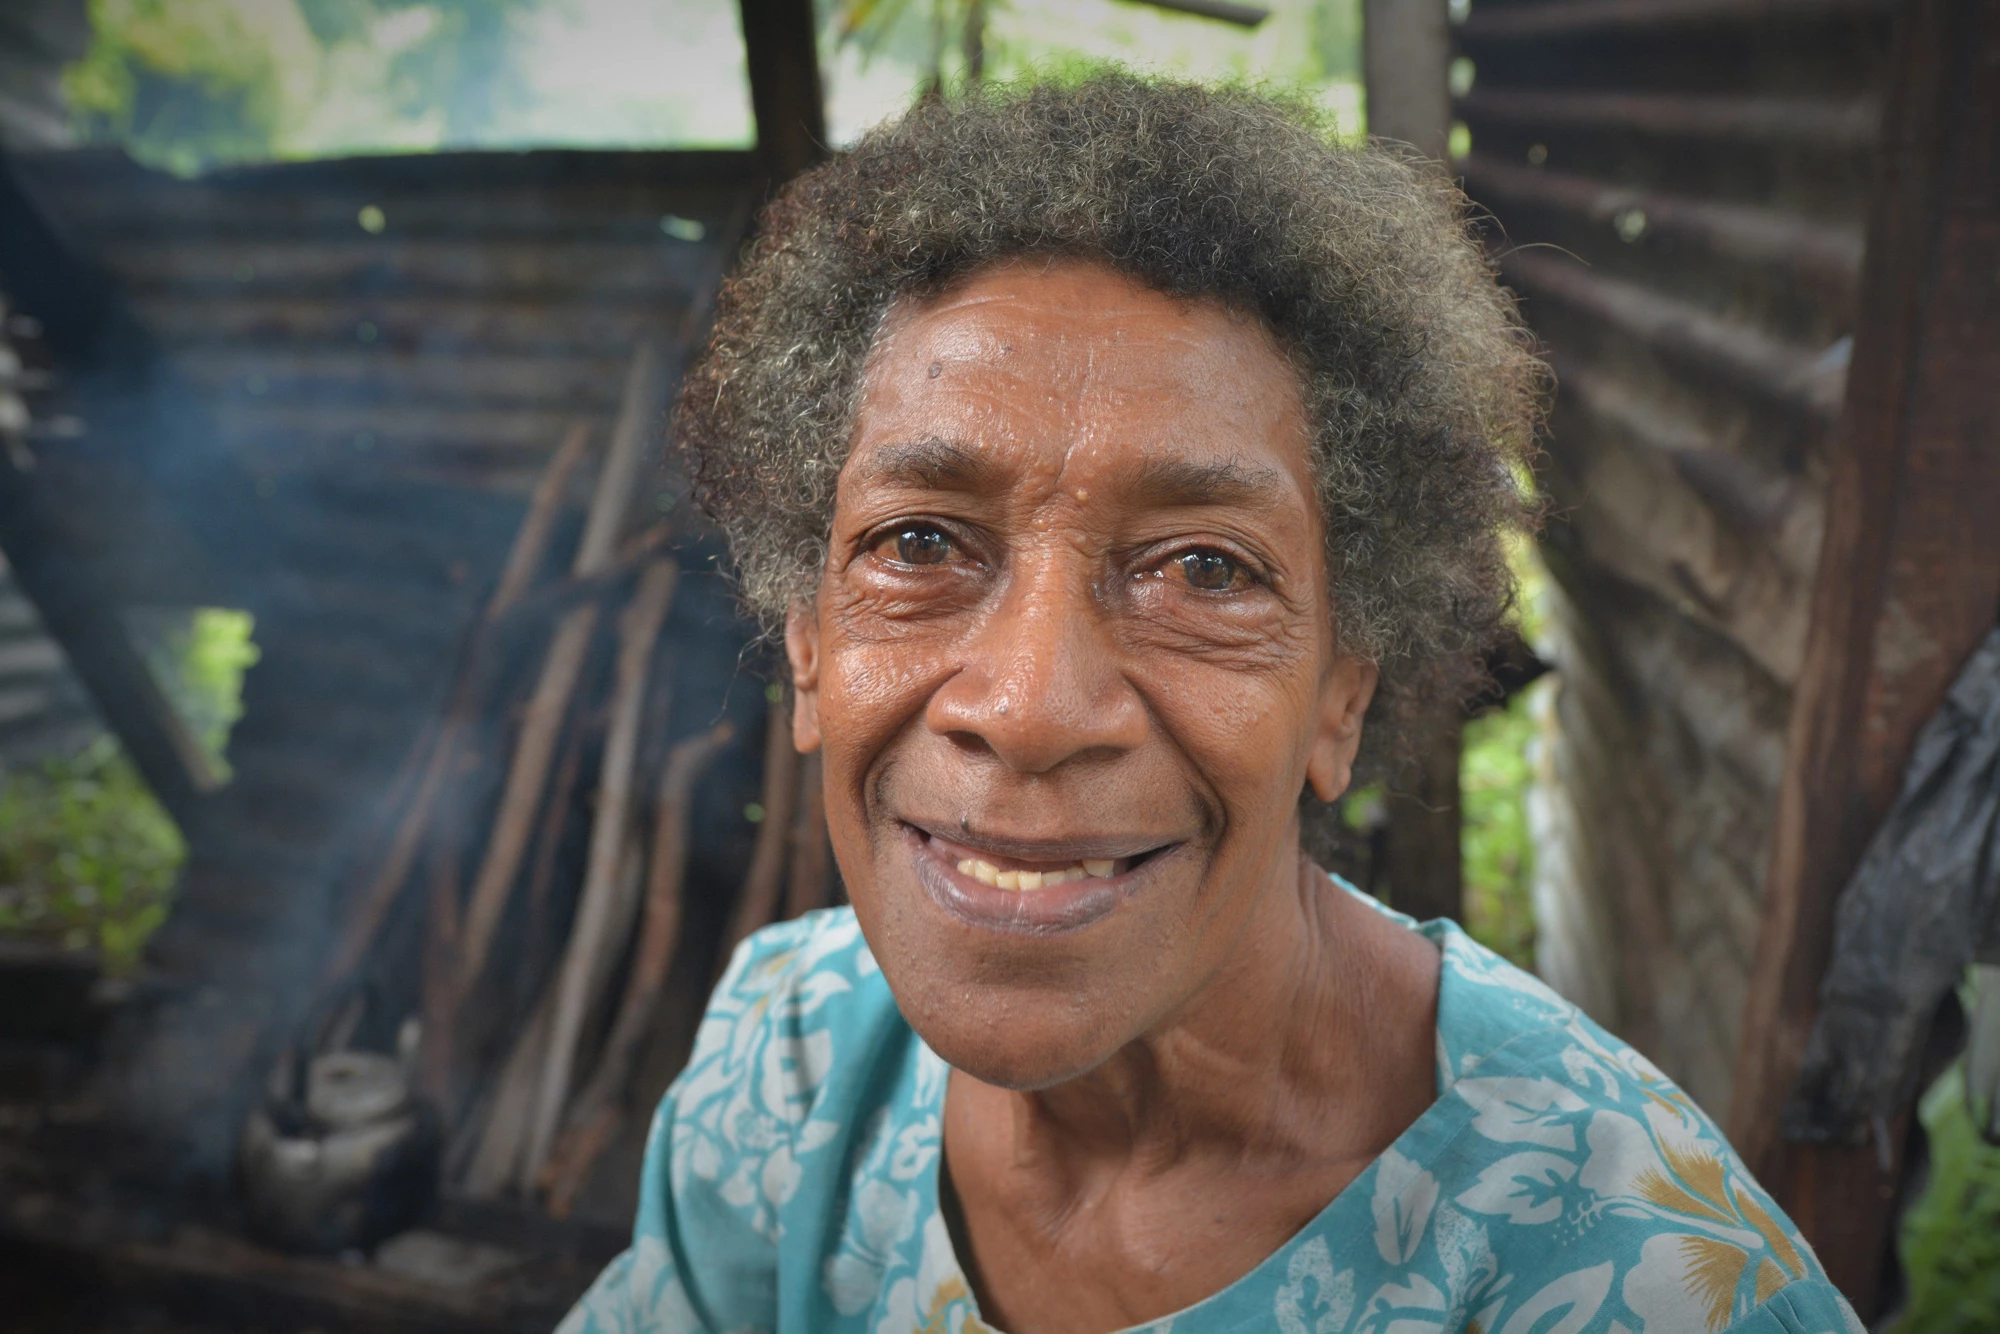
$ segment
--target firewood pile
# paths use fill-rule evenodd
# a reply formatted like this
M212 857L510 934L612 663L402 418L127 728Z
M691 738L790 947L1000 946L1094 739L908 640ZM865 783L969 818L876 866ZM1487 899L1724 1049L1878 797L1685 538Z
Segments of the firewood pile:
M665 368L651 343L634 354L618 420L604 448L579 534L564 504L594 455L589 428L573 426L541 476L500 576L464 644L449 702L412 746L389 802L393 817L350 884L313 1011L275 1069L243 1140L243 1166L253 1214L277 1240L317 1250L364 1248L413 1219L432 1187L471 1197L513 1197L565 1218L612 1140L647 1118L660 1090L640 1075L665 1013L692 1014L738 941L767 923L833 902L834 886L816 763L792 750L787 697L769 689L760 825L717 952L692 967L681 943L695 796L736 729L712 718L674 727L671 676L658 668L680 576L667 523L632 513L664 394ZM327 1080L337 1077L383 1090L360 1121L328 1114ZM428 1155L428 1180L410 1185L412 1144Z

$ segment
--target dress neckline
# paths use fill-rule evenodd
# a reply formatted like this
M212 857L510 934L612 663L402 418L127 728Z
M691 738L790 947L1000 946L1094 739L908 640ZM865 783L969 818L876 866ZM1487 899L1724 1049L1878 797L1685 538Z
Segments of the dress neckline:
M1359 1236L1373 1231L1385 1254L1395 1242L1380 1235L1378 1199L1386 1187L1400 1187L1471 1125L1472 1109L1461 1100L1446 1097L1458 1076L1464 1053L1451 1052L1447 1037L1457 1024L1465 952L1477 948L1457 924L1445 918L1423 923L1391 910L1338 877L1327 874L1335 886L1422 935L1440 950L1435 1099L1396 1139L1287 1240L1236 1280L1192 1305L1113 1334L1161 1334L1182 1320L1201 1321L1243 1292L1261 1291L1296 1267L1295 1258L1313 1239L1330 1235ZM935 1217L946 1224L943 1115L950 1068L918 1038L919 1060L934 1062L945 1072L943 1078L916 1081L922 1104L911 1109L918 1117L935 1117L939 1128L935 1160L918 1177L919 1217ZM939 1227L944 1251L939 1279L959 1287L968 1311L967 1332L1003 1333L985 1322L959 1256L957 1239L949 1225ZM1229 1327L1199 1322L1196 1328L1222 1330Z

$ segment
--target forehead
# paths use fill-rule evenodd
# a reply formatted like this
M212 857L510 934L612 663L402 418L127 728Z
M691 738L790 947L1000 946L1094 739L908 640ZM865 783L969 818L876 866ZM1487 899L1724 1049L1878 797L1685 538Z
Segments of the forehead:
M880 444L940 440L1059 466L1068 473L1137 463L1164 455L1272 464L1306 482L1306 434L1300 382L1275 339L1261 322L1213 300L1169 297L1098 263L1036 258L995 265L931 298L905 300L891 311L866 364L856 425L855 454Z

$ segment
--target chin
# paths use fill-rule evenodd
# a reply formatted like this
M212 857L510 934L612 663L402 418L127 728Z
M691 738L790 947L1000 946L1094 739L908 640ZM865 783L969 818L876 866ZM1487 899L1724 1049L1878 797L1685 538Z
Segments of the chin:
M1018 1002L997 1001L989 1010L975 997L955 999L950 1014L919 1014L919 1007L904 1005L905 1015L918 1035L949 1066L985 1084L1018 1092L1031 1092L1054 1087L1089 1073L1111 1058L1123 1044L1120 1037L1108 1035L1101 1026L1093 1024L1071 1032L1072 1024L1024 1022ZM1060 1002L1044 1001L1052 1009L1066 1008Z

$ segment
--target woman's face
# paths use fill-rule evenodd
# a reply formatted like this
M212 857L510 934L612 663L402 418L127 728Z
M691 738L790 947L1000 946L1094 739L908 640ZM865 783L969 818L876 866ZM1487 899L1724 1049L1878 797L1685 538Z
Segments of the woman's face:
M1084 1073L1185 1010L1210 981L1254 956L1257 920L1296 894L1296 800L1306 783L1327 799L1345 787L1374 671L1336 651L1300 383L1266 329L1214 302L1176 300L1088 262L1038 259L988 268L936 298L895 309L868 360L816 606L795 611L788 629L802 746L823 745L830 833L857 915L907 1020L952 1066L1004 1087L1038 1089Z

